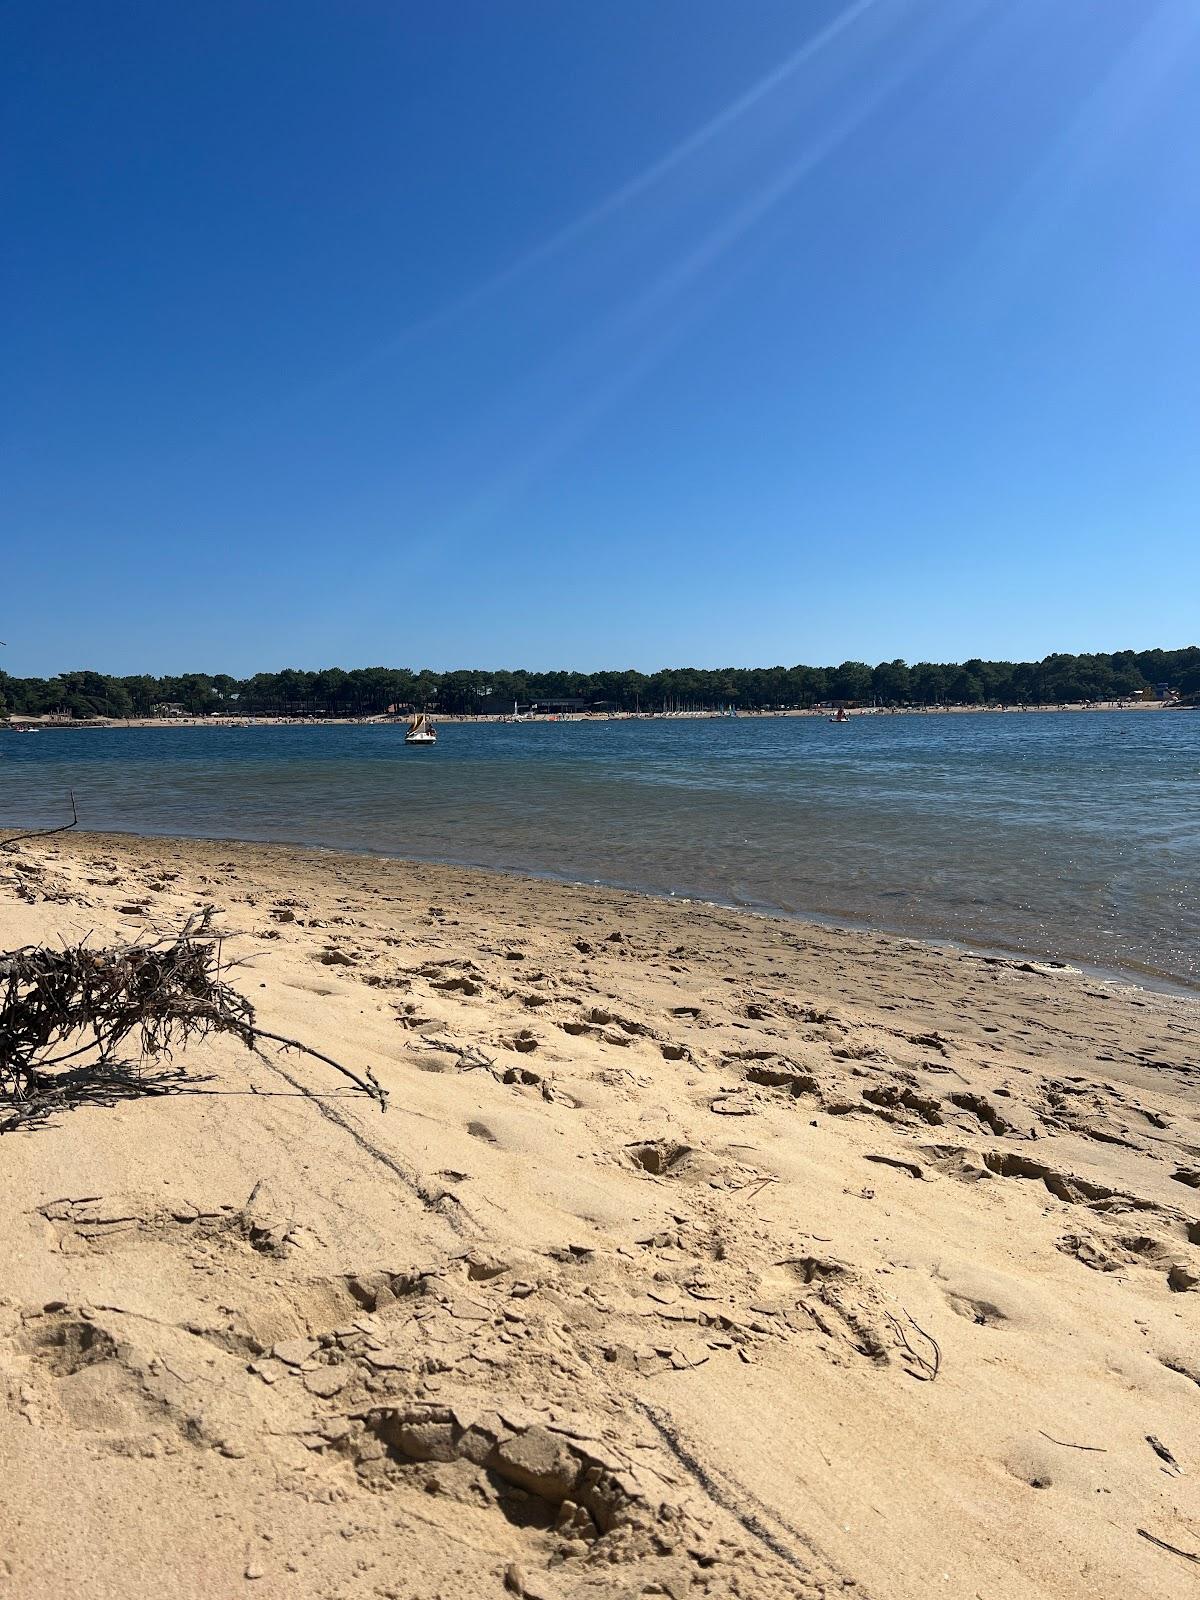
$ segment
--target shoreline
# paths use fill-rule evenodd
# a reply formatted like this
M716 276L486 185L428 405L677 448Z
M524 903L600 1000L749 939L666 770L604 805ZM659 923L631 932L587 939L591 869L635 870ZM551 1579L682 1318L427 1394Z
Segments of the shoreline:
M0 730L66 731L92 729L227 728L357 726L403 727L410 717L378 715L359 717L273 716L240 717L233 715L161 717L118 719L69 719L11 714L0 725ZM830 707L801 709L721 711L524 713L516 720L509 714L464 714L429 712L430 718L445 725L489 725L636 722L676 722L795 719L829 719ZM1005 715L1119 712L1154 712L1195 709L1169 701L1134 701L1091 704L1000 705L996 706L959 705L885 708L848 708L848 718L883 716Z
M493 866L471 861L398 855L368 847L335 846L292 839L262 839L229 835L143 833L136 830L69 828L61 836L96 843L131 840L164 846L183 841L236 848L290 851L350 861L377 860L415 869L433 868L497 878L509 882L548 883L585 894L594 890L631 896L654 903L711 908L749 917L819 930L873 936L984 960L995 958L1068 972L1107 984L1190 999L1200 999L1200 984L1182 975L1144 967L1108 967L1076 959L1067 961L1028 946L966 942L934 933L917 933L844 915L789 910L766 904L749 905L706 895L684 895L643 886L604 880L585 880L551 872ZM16 830L17 825L0 823L0 831Z
M253 1589L268 1600L497 1597L674 1594L693 1600L785 1600L855 1592L901 1600L1017 1593L1032 1600L1185 1600L1200 1503L1190 1444L1200 1426L1199 1004L1029 962L628 891L295 846L67 832L0 852L0 947L147 938L215 905L223 972L271 1030L375 1075L391 1097L386 1116L313 1061L210 1037L25 1131L0 1136L7 1180L0 1190L0 1435L20 1542L0 1543L12 1600L92 1590L204 1597ZM585 1462L609 1498L571 1488ZM1165 1473L1148 1433L1178 1457L1184 1473Z

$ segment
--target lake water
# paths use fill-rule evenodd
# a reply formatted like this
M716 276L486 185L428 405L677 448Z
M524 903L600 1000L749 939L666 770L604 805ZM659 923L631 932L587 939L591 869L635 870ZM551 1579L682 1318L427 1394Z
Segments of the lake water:
M0 735L0 821L25 827L60 822L73 788L83 828L293 842L519 871L820 917L1200 984L1200 713L1144 713L879 716L836 727L819 718L442 726L435 750L406 749L398 726L46 731L36 737Z

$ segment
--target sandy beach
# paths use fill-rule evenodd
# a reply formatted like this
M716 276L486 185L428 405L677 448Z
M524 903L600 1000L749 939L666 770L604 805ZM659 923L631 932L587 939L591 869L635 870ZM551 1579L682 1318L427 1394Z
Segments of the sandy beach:
M409 721L409 714L397 716L380 715L357 717L194 715L73 719L57 716L28 716L11 713L1 721L14 727L66 731L94 728L151 729L202 727L221 729L250 727L403 725ZM1129 711L1147 712L1179 709L1174 701L1136 699L1079 704L1057 703L1019 705L962 705L865 707L852 708L847 715L925 716L955 714L1009 714ZM566 723L662 721L708 721L725 719L730 713L725 710L654 712L603 712L590 710L564 713L522 711L519 721L534 723ZM741 709L734 714L742 719L802 718L827 719L832 708L825 706L771 710ZM508 723L514 720L510 714L488 713L462 715L436 712L429 713L440 724L468 724Z
M1200 1002L1041 965L633 894L284 847L64 834L0 854L0 950L38 941L130 939L215 905L233 980L269 1027L374 1073L390 1096L386 1114L316 1062L209 1041L178 1057L188 1092L121 1096L0 1136L0 1363L5 1511L0 1523L0 1594L22 1600L88 1595L412 1600L867 1596L882 1600L1193 1596L1200 1556Z

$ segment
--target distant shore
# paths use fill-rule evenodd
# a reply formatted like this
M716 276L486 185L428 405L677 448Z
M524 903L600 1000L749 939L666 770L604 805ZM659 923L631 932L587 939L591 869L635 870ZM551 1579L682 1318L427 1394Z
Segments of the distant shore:
M136 729L193 727L356 726L402 726L410 719L406 714L359 717L269 716L184 716L117 719L65 719L31 716L11 716L4 720L10 732L25 728L64 730L107 728ZM644 712L586 712L501 714L428 713L438 724L577 723L755 720L831 717L832 707L771 710ZM1109 701L1086 704L962 705L880 708L846 708L847 718L875 716L930 716L976 714L1089 713L1121 711L1156 712L1186 708L1173 701Z

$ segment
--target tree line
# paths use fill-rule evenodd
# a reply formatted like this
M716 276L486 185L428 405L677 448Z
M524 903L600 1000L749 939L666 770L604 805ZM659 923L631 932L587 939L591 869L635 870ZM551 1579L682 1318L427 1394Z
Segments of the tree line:
M22 678L0 673L0 715L61 714L75 719L148 717L170 705L192 715L365 717L411 706L461 715L564 700L617 711L738 708L750 711L807 708L829 701L890 706L1079 704L1132 697L1165 684L1186 699L1200 699L1200 646L1177 650L1121 651L1109 654L1052 654L1037 662L967 660L961 663L844 661L841 665L714 669L674 668L647 674L632 670L593 672L504 670L435 672L381 667L308 671L293 668L241 678L220 674L112 676L86 670L63 672L51 678Z

